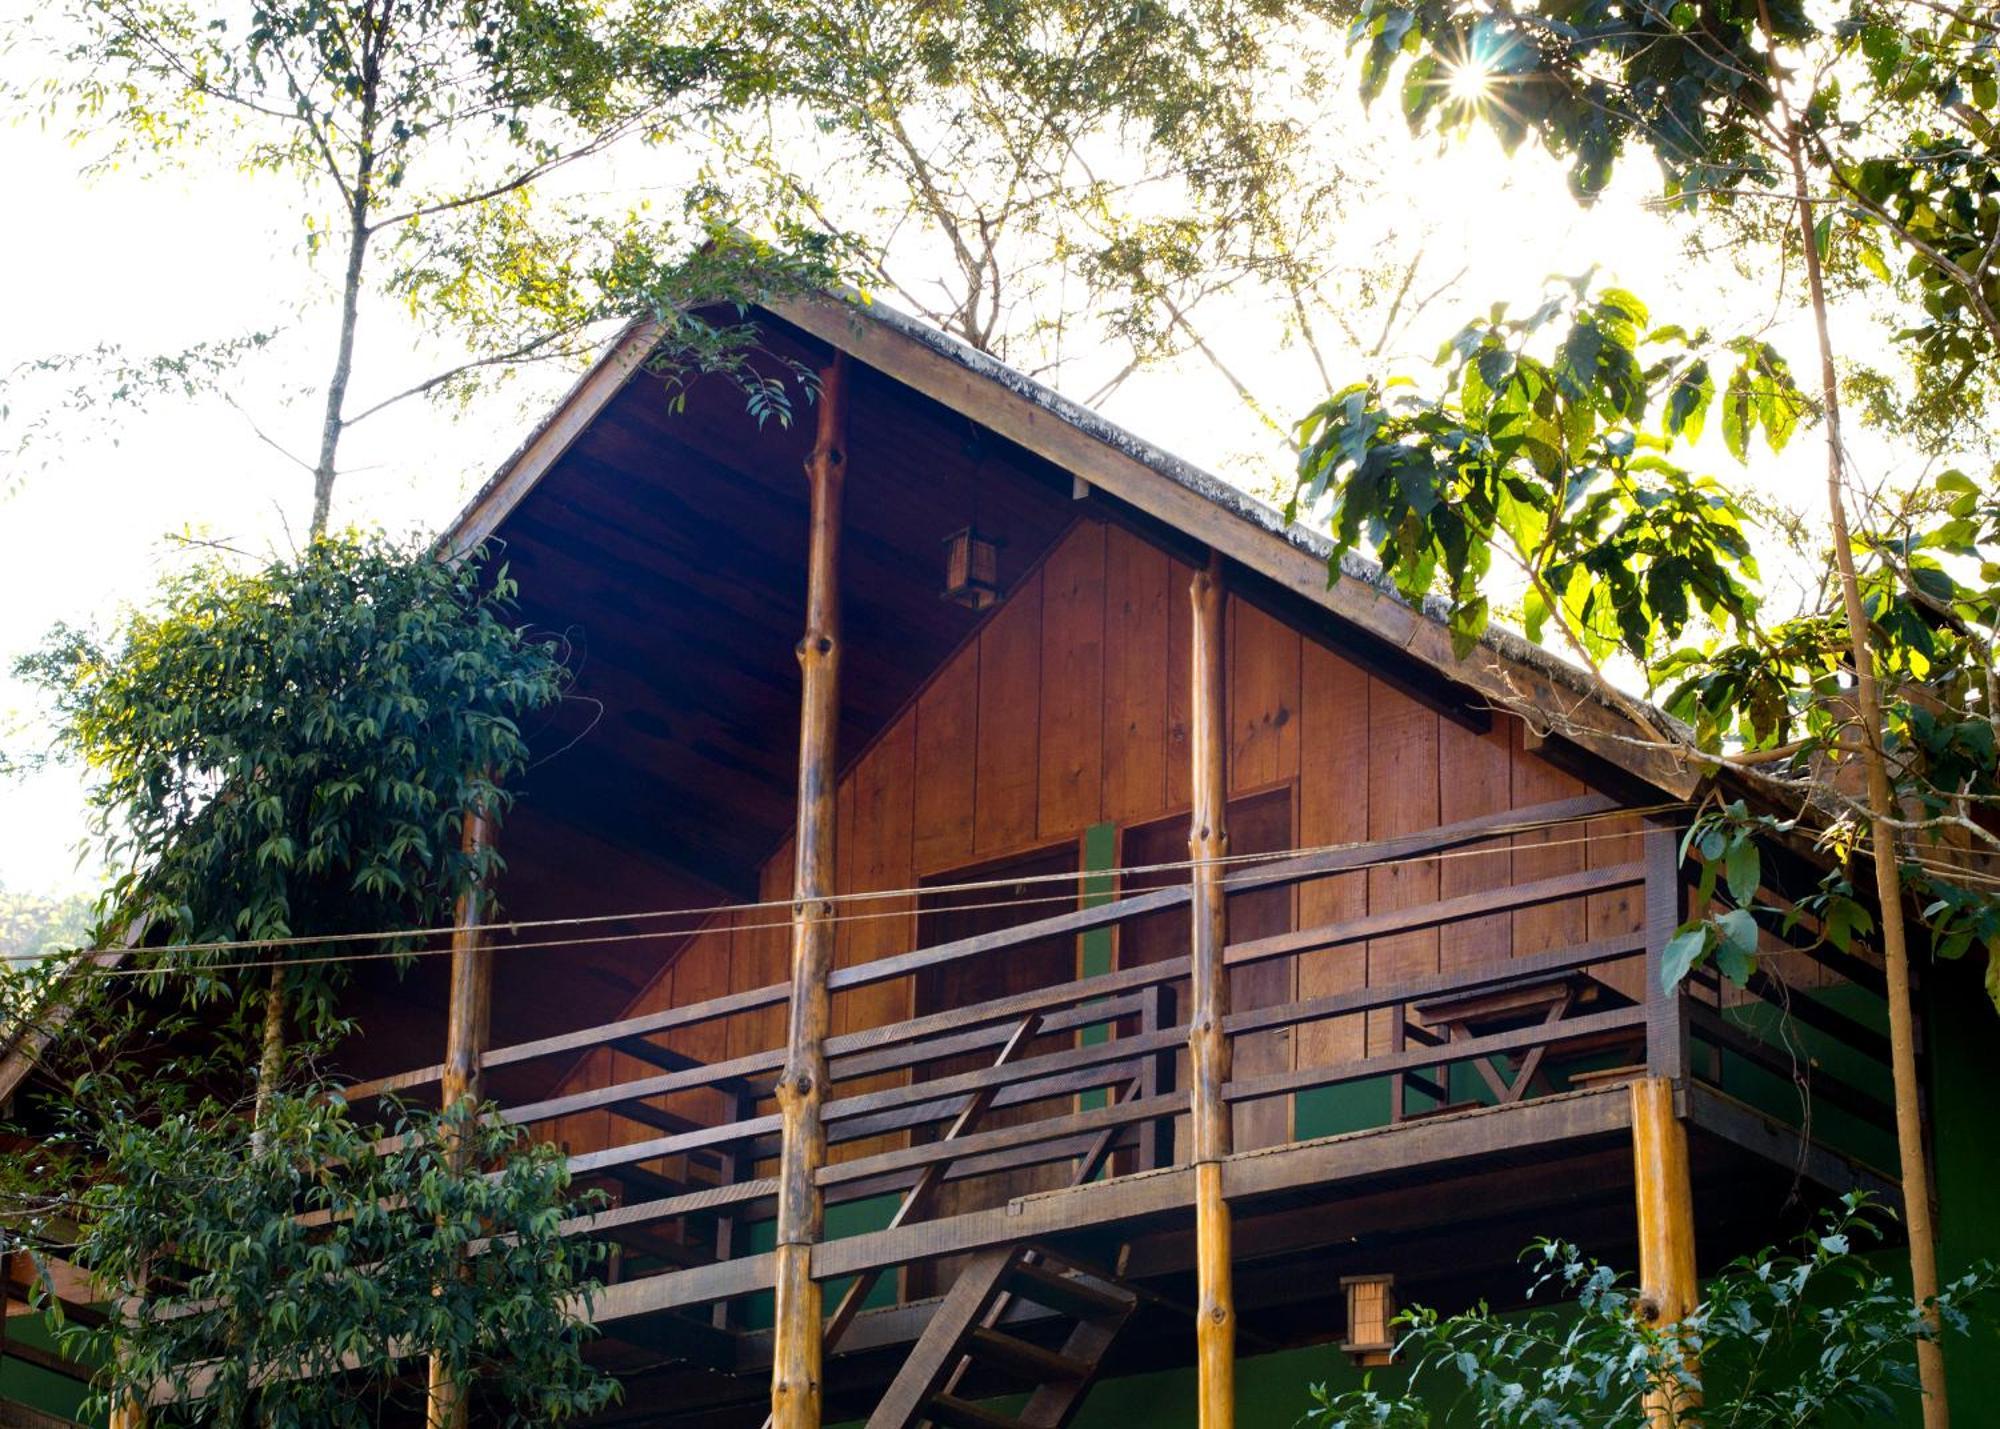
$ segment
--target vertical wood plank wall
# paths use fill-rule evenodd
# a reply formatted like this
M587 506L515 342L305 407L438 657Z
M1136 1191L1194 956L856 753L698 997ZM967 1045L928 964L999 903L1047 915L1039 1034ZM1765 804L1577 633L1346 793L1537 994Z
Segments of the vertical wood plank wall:
M1079 837L1095 823L1138 824L1188 808L1188 567L1125 529L1085 516L927 684L904 712L846 770L839 793L839 892L907 888L933 874ZM1279 787L1292 791L1293 838L1300 847L1383 838L1579 793L1583 786L1526 749L1517 723L1497 716L1492 731L1476 735L1356 668L1327 647L1235 597L1228 611L1230 796ZM1231 993L1241 1008L1313 996L1550 948L1639 926L1638 896L1622 892L1479 919L1239 971ZM1292 915L1301 927L1638 857L1633 820L1602 820L1591 827L1505 836L1458 856L1325 878L1297 889ZM626 1016L784 980L784 908L715 919L654 974ZM1390 1050L1386 1014L1239 1038L1235 1055L1240 1075L1325 1064ZM846 967L919 945L913 899L846 906L870 916L841 924L836 963ZM782 1008L672 1034L669 1045L706 1062L775 1046L782 1038ZM840 993L833 1003L836 1034L910 1016L912 989L906 980ZM597 1113L556 1124L552 1134L577 1152L658 1133ZM602 1050L579 1063L563 1086L568 1091L644 1074L633 1059ZM1238 1128L1239 1147L1266 1144L1289 1135L1287 1102L1264 1102L1256 1126ZM785 899L792 855L780 848L762 870L762 897ZM687 1093L666 1108L708 1121L721 1109L713 1098ZM884 1149L864 1142L835 1150L835 1160Z

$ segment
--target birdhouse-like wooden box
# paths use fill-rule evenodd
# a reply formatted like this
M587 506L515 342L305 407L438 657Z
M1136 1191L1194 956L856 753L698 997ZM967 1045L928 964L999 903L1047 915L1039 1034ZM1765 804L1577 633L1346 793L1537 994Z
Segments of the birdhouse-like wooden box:
M998 542L981 534L975 527L969 525L945 537L945 577L943 598L976 610L984 610L996 602L1001 594L998 573Z
M1347 1335L1341 1348L1362 1365L1387 1365L1392 1359L1396 1340L1392 1323L1396 1313L1393 1274L1378 1274L1343 1277L1341 1282L1345 1295L1347 1311Z

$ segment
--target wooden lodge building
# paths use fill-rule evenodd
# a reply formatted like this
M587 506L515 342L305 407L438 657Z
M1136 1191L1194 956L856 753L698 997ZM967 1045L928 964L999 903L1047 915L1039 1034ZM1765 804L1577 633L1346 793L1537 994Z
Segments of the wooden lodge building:
M1382 1359L1384 1303L1519 1303L1522 1246L1553 1233L1634 1269L1667 1314L1728 1257L1781 1237L1829 1197L1858 1187L1895 1202L1881 974L1870 955L1774 946L1752 986L1661 988L1656 959L1692 897L1678 838L1705 778L1652 749L1583 675L1501 631L1456 661L1445 628L1357 565L1331 587L1320 537L987 358L887 310L803 299L758 314L770 350L826 374L823 397L790 426L757 422L727 382L705 378L674 411L639 326L581 382L459 519L449 545L503 547L530 621L569 640L579 679L498 837L508 870L486 951L359 983L353 1093L431 1096L469 1076L611 1199L587 1228L611 1242L594 1350L625 1386L601 1424L666 1429L763 1424L778 1390L781 1422L966 1428L1196 1422L1291 1426L1308 1385Z

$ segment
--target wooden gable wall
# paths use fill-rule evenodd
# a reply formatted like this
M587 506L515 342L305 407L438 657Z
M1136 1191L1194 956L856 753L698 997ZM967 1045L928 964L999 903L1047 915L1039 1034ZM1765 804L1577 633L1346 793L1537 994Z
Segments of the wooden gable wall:
M846 771L839 790L838 892L911 889L929 877L1067 840L1107 821L1122 829L1188 809L1189 567L1131 532L1087 512ZM1289 789L1296 847L1384 838L1577 794L1583 785L1525 748L1518 723L1504 716L1477 734L1357 668L1328 646L1234 596L1228 610L1230 793ZM1246 970L1266 983L1237 993L1260 1005L1392 981L1491 958L1532 953L1639 927L1637 890L1496 915ZM1293 892L1293 926L1310 926L1639 857L1630 818L1508 837L1458 855L1340 875ZM792 856L788 845L766 861L759 880L766 907L715 919L650 979L626 1016L785 980ZM1389 1051L1386 1015L1353 1017L1237 1040L1239 1074L1321 1064ZM914 898L844 905L837 954L841 967L920 947ZM780 1045L785 1011L780 1006L671 1034L675 1050L711 1062ZM836 995L835 1034L912 1016L912 986L907 978ZM550 1134L579 1152L658 1133L596 1111L555 1124ZM650 1069L618 1052L598 1051L569 1072L564 1091L644 1076ZM711 1122L723 1111L711 1093L670 1100L668 1108ZM1252 1145L1287 1136L1283 1105L1266 1103L1282 1121L1249 1128ZM835 1160L884 1148L865 1144L835 1149Z

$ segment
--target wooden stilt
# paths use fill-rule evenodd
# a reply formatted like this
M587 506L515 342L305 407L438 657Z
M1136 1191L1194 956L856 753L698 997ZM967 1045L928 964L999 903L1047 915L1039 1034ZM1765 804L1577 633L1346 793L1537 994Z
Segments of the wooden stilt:
M489 1038L491 999L491 956L483 937L485 891L475 883L460 896L455 914L450 967L445 1056L441 1081L441 1107L448 1111L469 1098L476 1103L480 1093L480 1060ZM444 1362L434 1357L428 1366L427 1429L463 1429L467 1419L467 1387L452 1375ZM467 856L476 856L491 846L494 826L486 814L476 811L467 814L462 824L462 847ZM447 1162L462 1170L470 1153L462 1125L447 1125L443 1132Z
M806 630L797 650L803 677L787 1060L776 1090L782 1128L776 1237L774 1349L771 1398L774 1429L816 1429L820 1422L823 1328L820 1286L812 1278L811 1249L821 1236L823 1205L816 1178L827 1156L822 1112L827 1070L824 1046L829 1026L829 979L836 937L832 906L837 775L839 636L838 564L841 503L845 470L846 359L838 354L822 375L816 442L806 464L811 503Z
M1646 1077L1631 1082L1632 1127L1643 1312L1663 1326L1679 1322L1697 1306L1699 1295L1696 1266L1691 1182L1685 1129L1675 1113L1673 1081L1663 1077ZM1698 1403L1683 1384L1663 1382L1647 1402L1651 1423L1664 1429Z
M1223 961L1228 929L1222 860L1227 854L1225 603L1219 556L1212 552L1207 566L1193 577L1191 756L1192 961L1190 1027L1190 1106L1196 1206L1198 1396L1200 1429L1232 1429L1234 1409L1234 1354L1236 1327L1230 1260L1230 1213L1222 1193L1222 1164L1232 1150L1231 1111L1223 1095L1231 1070L1230 1044L1222 1027L1229 1010L1228 974Z

